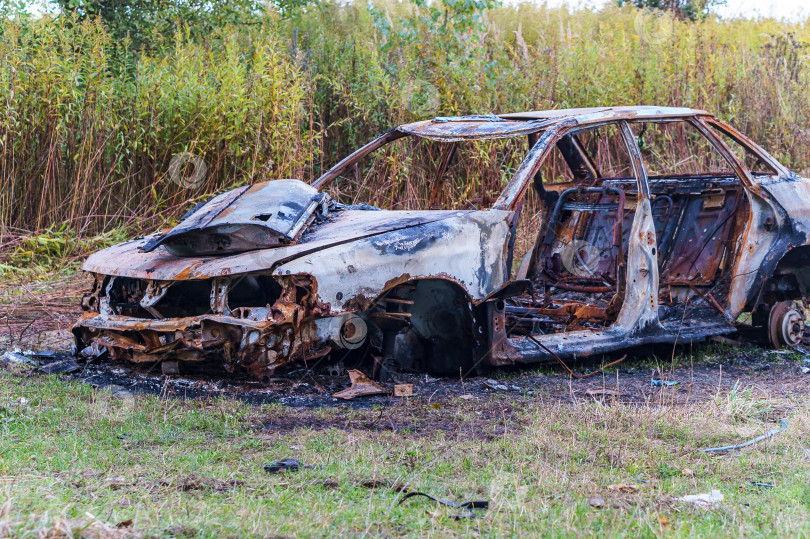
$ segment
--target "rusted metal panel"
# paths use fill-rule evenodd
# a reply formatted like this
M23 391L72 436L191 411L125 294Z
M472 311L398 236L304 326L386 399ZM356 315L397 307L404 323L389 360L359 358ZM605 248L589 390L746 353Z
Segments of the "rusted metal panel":
M660 327L658 316L658 267L656 255L656 236L649 199L643 199L636 210L636 214L631 231L627 260L627 284L623 304L615 325L623 328L629 333L634 333L649 329L651 326Z
M680 326L678 331L666 331L631 334L616 327L600 331L591 329L546 335L539 338L544 345L561 359L572 359L601 355L646 344L673 343L677 342L683 344L702 341L712 336L734 333L735 329L727 324L719 324L715 321L699 322L686 326ZM512 344L516 350L514 357L517 363L529 364L534 363L551 363L555 361L554 356L538 346L525 336L511 339Z
M633 142L633 134L625 121L620 124L624 142L629 148L633 170L639 184L639 198L631 231L627 259L627 274L622 307L616 321L616 326L624 328L629 334L638 333L653 328L658 331L661 327L658 317L659 297L659 282L656 232L652 215L649 186L638 148Z
M505 281L503 247L509 228L508 223L511 213L504 211L481 211L465 213L461 212L455 217L370 237L352 243L349 250L341 246L325 249L282 265L273 274L309 274L317 280L319 300L330 304L333 312L370 302L384 291L402 282L423 278L438 277L451 280L464 288L473 300L482 300Z
M296 180L278 180L258 183L223 193L190 212L178 225L166 234L154 236L142 245L143 252L150 252L162 245L171 253L178 256L220 255L291 244L311 218L320 204L328 205L328 198L306 183Z
M401 126L397 129L404 133L436 141L447 142L487 139L507 138L539 132L552 122L541 120L517 121L508 120L495 116L481 118L471 117L439 118Z

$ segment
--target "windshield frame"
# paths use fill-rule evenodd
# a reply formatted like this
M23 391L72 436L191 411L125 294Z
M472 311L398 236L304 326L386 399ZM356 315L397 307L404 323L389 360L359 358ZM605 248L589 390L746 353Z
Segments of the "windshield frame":
M460 117L441 117L411 124L407 124L393 128L371 141L340 161L318 178L311 185L320 191L330 184L347 169L377 150L401 138L411 136L446 143L514 138L534 134L545 130L551 125L558 123L556 119L525 121L503 119L496 116L464 116ZM525 163L525 158L517 172L519 172Z

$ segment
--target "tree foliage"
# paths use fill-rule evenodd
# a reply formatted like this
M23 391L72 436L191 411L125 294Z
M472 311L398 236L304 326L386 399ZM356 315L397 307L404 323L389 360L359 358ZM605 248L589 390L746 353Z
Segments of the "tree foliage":
M90 18L99 18L104 22L112 36L116 39L130 38L133 48L138 49L161 42L163 38L170 38L181 29L187 30L196 36L204 36L216 29L230 24L237 25L250 25L258 23L266 5L260 0L56 0L63 14L70 15L81 21Z
M654 9L673 12L678 18L694 21L707 17L715 7L726 4L726 0L615 0L619 6L630 5L640 8Z

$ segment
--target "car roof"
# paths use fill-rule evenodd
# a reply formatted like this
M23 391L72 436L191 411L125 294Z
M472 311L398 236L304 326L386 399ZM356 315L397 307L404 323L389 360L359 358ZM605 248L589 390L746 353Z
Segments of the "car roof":
M576 118L579 123L589 123L603 121L607 119L612 120L624 119L684 117L710 114L705 111L681 107L639 106L623 106L619 107L600 107L584 108L562 109L511 113L498 115L502 118L516 120L556 119L569 118Z
M701 110L678 107L638 106L624 106L622 107L603 107L560 109L499 114L446 117L441 117L399 126L397 130L412 135L435 140L448 141L479 139L504 138L541 131L556 123L572 120L581 125L620 120L683 118L711 114Z

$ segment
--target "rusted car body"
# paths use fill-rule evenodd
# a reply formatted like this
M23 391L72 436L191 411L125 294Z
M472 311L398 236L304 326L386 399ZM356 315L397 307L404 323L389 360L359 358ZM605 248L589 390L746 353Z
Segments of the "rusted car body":
M689 342L736 331L744 313L751 313L745 322L776 347L797 345L804 329L804 300L810 286L810 182L787 170L759 146L706 112L682 108L620 107L545 111L486 116L438 118L397 127L351 154L310 185L296 180L277 180L231 190L194 209L172 231L124 243L91 255L83 267L95 277L92 292L83 299L84 316L72 328L79 349L105 347L113 357L138 362L162 362L167 373L186 363L216 364L266 380L280 365L368 349L379 369L423 369L444 373L592 356L647 343ZM330 184L375 151L405 137L427 139L447 148L441 167L452 161L456 147L474 141L508 139L527 141L523 159L495 200L476 199L487 209L389 210L340 204L326 193ZM515 252L515 234L529 193L536 199L532 245L519 260ZM683 151L686 157L668 165L659 148ZM555 159L562 164L558 182L543 167ZM594 136L612 133L608 144Z

